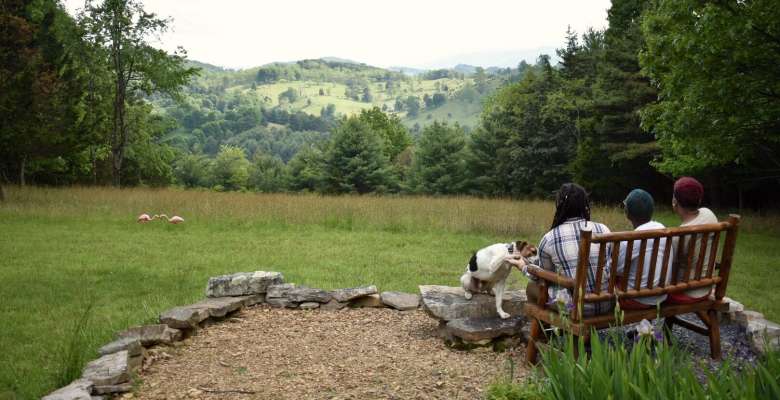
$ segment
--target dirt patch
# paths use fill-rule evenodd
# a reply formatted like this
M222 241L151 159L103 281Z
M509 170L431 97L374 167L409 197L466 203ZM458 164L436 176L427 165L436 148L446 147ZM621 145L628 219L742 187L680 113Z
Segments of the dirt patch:
M521 360L521 356L512 352L496 353L489 349L479 349L466 352L449 349L436 335L437 322L420 311L400 312L387 309L345 309L341 311L308 311L276 309L261 306L244 310L235 317L206 329L189 339L180 347L167 349L152 356L156 360L139 374L142 382L134 397L144 399L218 398L237 399L469 399L478 398L487 384L508 373L508 359ZM525 369L517 367L516 375L525 375Z

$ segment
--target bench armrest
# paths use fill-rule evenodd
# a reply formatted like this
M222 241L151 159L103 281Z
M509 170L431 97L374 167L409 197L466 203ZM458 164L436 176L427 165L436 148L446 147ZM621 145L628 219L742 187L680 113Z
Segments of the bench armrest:
M530 265L526 271L531 275L557 285L572 289L575 287L575 280L571 278L549 271L543 269L536 266Z

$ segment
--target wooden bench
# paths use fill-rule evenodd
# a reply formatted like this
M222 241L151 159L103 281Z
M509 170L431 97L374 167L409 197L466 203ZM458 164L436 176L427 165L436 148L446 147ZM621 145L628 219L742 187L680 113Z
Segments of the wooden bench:
M638 322L643 319L652 320L658 317L665 317L665 328L670 329L675 324L709 337L712 358L719 359L721 354L718 312L728 310L728 304L722 301L725 294L732 262L740 217L732 214L727 221L712 224L652 230L595 234L586 228L581 231L578 262L574 278L569 277L535 267L528 268L528 272L538 278L539 296L536 303L527 302L524 307L525 315L531 319L531 333L527 348L527 361L535 364L537 355L537 341L542 340L543 324L556 326L569 332L587 342L593 329L603 329L617 324L614 310L604 314L592 316L579 315L585 303L610 301L614 303L619 298L634 298L684 292L691 289L715 286L714 293L705 300L690 304L669 304L665 302L658 308L642 310L623 310L622 323L627 324ZM634 242L639 242L640 246L636 277L635 282L629 282L625 279L617 280L618 250L621 242L627 242L627 248L632 250ZM567 318L561 318L557 310L547 307L549 285L556 285L570 289L575 307ZM666 238L666 243L672 243L674 237L680 243L684 243L687 237L687 273L679 279L680 263L669 262L673 245L666 245L663 254L659 254L660 240L650 240ZM589 254L597 247L596 290L592 293L585 293L586 275L590 269ZM662 279L658 285L653 285L658 257L662 257L661 277L667 277L669 265L673 263L670 280ZM700 326L676 317L687 313L695 313L705 326ZM650 268L646 287L642 288L642 272L646 265ZM646 264L645 256L649 239L652 244L651 260ZM625 260L624 273L628 273L631 261L630 250ZM609 280L605 291L600 283L604 279ZM678 245L676 251L678 260L683 246ZM698 257L694 258L697 241L701 243L698 247ZM725 240L721 249L720 240L725 232ZM706 270L704 263L707 258Z

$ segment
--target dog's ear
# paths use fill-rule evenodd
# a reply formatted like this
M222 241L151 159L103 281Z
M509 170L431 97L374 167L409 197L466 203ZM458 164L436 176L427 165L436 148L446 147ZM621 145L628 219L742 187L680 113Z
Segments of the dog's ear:
M474 272L478 270L477 260L476 256L476 252L474 252L469 262L469 270L472 272Z
M528 242L524 241L516 241L515 244L515 251L520 252L521 252L528 246Z

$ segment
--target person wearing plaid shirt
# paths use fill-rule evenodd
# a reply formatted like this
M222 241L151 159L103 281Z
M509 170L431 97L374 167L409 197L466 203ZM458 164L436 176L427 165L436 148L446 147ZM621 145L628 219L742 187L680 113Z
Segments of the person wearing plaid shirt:
M567 183L562 186L556 198L556 213L550 231L544 235L538 247L538 264L542 268L574 279L578 262L580 233L583 227L587 226L596 234L611 232L604 224L590 221L590 209L587 194L581 186L571 183ZM598 252L598 247L594 246L591 250L590 257L591 268L586 280L586 292L591 294L598 283L605 290L608 280L607 274L603 277L601 282L595 282ZM607 312L611 309L611 302L585 303L583 311L584 316L596 315ZM533 281L528 284L527 292L530 300L535 301L538 297L539 286ZM557 299L559 291L564 291L569 289L551 285L548 289L549 299ZM569 292L569 296L573 297L573 293ZM607 248L608 253L612 248Z

